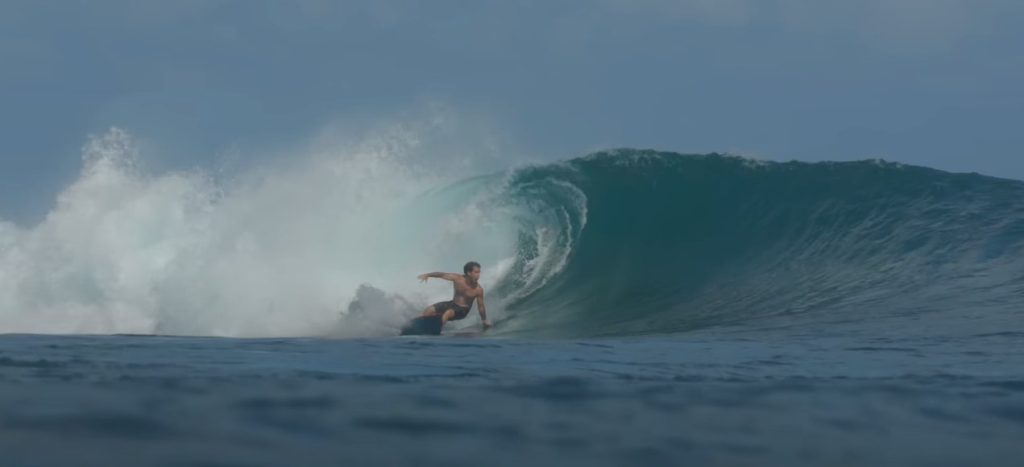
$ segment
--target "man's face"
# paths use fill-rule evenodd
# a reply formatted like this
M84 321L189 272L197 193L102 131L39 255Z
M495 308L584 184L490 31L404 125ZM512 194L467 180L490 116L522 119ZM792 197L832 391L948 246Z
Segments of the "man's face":
M474 281L480 280L479 279L482 270L478 267L473 267L467 275L470 278Z

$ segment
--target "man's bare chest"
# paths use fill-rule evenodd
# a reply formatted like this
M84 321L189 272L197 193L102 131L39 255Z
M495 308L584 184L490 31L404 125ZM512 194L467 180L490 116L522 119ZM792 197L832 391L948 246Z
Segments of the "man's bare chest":
M456 294L468 298L475 298L479 296L481 290L479 286L475 287L471 287L467 285L461 284L456 284L454 288Z

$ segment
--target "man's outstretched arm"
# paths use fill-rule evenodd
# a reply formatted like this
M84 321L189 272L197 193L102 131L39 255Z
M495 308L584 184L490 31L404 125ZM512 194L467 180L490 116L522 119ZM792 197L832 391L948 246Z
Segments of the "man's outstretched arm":
M432 272L419 275L418 278L421 282L425 282L429 278L439 278L451 281L455 281L461 275L453 273L436 272Z

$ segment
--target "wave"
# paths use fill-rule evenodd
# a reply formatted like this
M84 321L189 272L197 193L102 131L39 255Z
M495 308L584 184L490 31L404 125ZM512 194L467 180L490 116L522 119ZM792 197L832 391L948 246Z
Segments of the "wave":
M940 310L972 310L973 316L993 316L1015 326L1024 290L1024 211L1023 182L881 162L773 163L720 155L692 155L634 150L607 151L558 163L528 166L455 181L445 169L467 165L447 151L428 156L406 144L407 131L351 147L318 149L274 167L257 167L226 181L199 171L149 175L136 164L137 149L126 132L115 130L86 144L83 171L41 223L28 228L0 221L0 332L252 336L394 336L400 323L428 304L451 297L444 282L417 283L416 274L436 270L457 271L466 260L482 262L489 309L501 333L558 336L592 336L678 332L721 325L866 320L874 317L919 315ZM475 326L475 317L454 326Z
M504 327L527 334L567 336L619 335L674 332L731 324L783 325L809 321L849 322L950 310L1011 320L1024 301L1024 200L1024 183L972 174L957 174L881 161L802 163L774 163L720 155L691 155L639 150L620 150L600 153L558 164L521 169L508 177L500 202L536 213L521 224L516 258L495 288L505 307Z

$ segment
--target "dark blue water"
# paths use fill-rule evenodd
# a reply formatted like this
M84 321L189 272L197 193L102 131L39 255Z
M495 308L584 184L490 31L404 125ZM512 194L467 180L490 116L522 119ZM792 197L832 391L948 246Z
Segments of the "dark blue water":
M292 465L769 465L1018 466L1024 452L1024 333L1000 332L951 338L901 337L898 329L879 337L845 337L777 330L765 332L697 332L682 336L572 340L492 339L443 337L358 340L5 335L0 341L0 464L13 467L66 465L253 466Z

